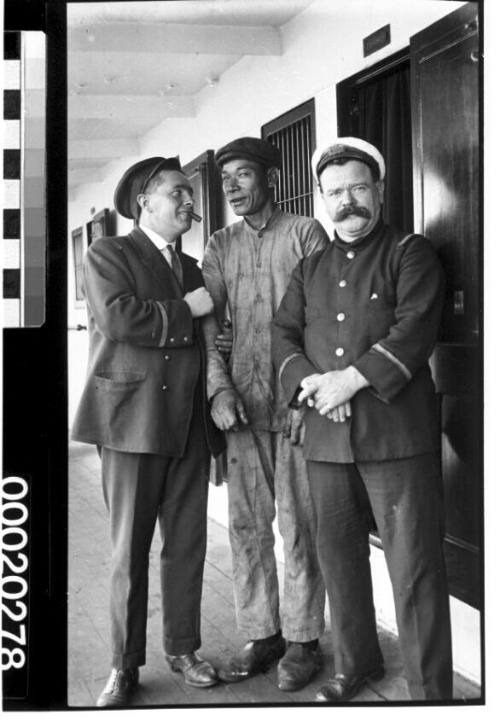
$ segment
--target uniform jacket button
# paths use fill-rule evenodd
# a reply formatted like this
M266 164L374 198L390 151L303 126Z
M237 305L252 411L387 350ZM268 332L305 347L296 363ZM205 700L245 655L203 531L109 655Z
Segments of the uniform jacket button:
M344 355L344 349L340 347L338 348L337 348L335 352L336 356L340 357Z

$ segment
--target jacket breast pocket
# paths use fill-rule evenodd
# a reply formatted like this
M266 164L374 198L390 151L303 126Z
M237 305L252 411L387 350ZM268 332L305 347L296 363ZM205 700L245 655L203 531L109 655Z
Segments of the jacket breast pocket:
M387 334L390 328L396 321L395 315L396 303L389 296L382 296L371 297L362 310L362 315L364 326L368 331L370 339L374 342Z
M142 383L146 377L146 372L124 371L110 371L105 370L94 373L94 380L97 388L108 391L132 391Z

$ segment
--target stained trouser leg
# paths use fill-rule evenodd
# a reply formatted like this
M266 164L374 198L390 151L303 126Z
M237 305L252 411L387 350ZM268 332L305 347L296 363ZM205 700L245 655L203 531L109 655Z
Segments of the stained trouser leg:
M369 558L368 525L366 520L367 498L355 465L308 461L307 466L312 496L317 515L317 544L318 556L329 600L332 630L335 672L350 675L367 673L381 667L383 660L378 641Z
M229 537L232 551L234 592L238 627L242 635L249 639L265 638L277 632L280 628L279 613L279 594L272 525L275 515L275 504L273 491L274 479L274 456L269 432L242 430L227 434L229 525Z
M119 669L139 666L145 663L149 552L155 525L168 459L154 455L127 453L102 448L102 471L104 495L110 518L112 553L111 588L111 618L112 666Z
M392 583L400 643L410 694L413 700L452 699L452 659L448 588L442 547L443 537L443 515L439 458L431 453L420 456L377 463L359 463L358 467L367 489L382 542Z
M160 567L163 609L164 650L167 654L180 655L192 652L201 646L200 630L201 600L204 563L206 550L207 508L209 465L209 452L207 447L201 414L195 411L191 426L187 445L183 459L171 459L169 466L158 517L162 540L161 563Z
M324 630L325 591L316 551L316 520L302 448L291 444L289 439L284 437L282 433L276 433L276 470L275 475L276 501L279 530L283 540L285 566L281 613L283 633L287 640L292 641L304 642L319 638Z

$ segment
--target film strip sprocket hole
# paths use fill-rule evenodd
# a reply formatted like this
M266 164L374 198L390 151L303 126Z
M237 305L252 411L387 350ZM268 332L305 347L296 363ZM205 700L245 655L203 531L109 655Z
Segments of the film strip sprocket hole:
M3 677L4 698L26 698L27 692L29 617L29 567L30 563L29 528L30 513L29 508L29 483L24 479L13 475L2 480L1 495L1 515L2 519L1 542L2 573L1 580L1 600L2 618L1 641L1 665Z

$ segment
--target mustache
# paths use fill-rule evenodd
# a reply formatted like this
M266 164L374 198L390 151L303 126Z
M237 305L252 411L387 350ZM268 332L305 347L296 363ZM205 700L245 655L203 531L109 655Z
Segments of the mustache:
M371 219L372 215L368 209L362 206L352 205L348 205L343 208L336 213L334 220L336 222L342 221L351 215L356 215L364 218Z

